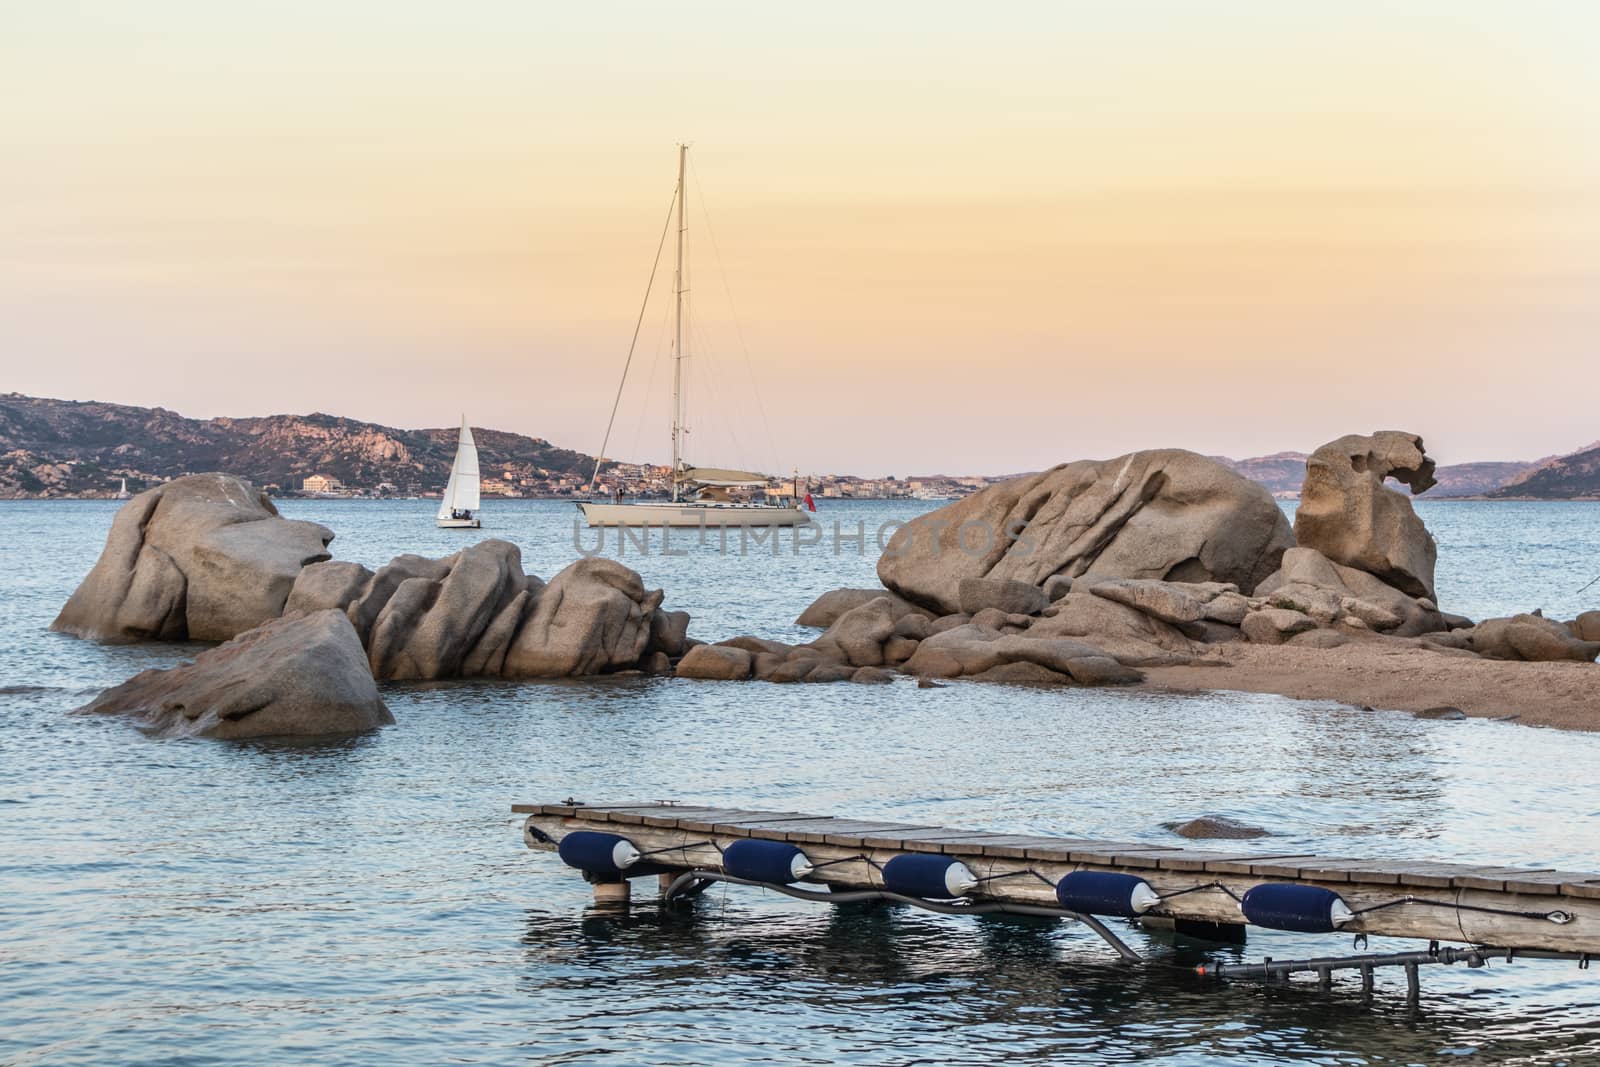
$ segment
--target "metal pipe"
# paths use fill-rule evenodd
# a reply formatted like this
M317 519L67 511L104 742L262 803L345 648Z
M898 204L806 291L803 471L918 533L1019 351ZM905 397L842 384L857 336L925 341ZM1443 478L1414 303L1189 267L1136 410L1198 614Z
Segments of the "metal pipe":
M1337 957L1324 957L1296 960L1266 960L1253 964L1218 963L1201 965L1195 969L1201 975L1220 978L1267 978L1314 970L1320 976L1333 970L1358 969L1364 973L1375 967L1388 966L1414 967L1420 964L1452 964L1462 960L1481 967L1484 953L1477 949L1440 948L1434 951L1419 951L1388 954L1367 954Z
M1467 963L1469 967L1482 967L1491 959L1503 958L1509 962L1517 958L1576 960L1582 963L1590 957L1588 953L1472 947L1463 948L1441 947L1424 951L1311 958L1299 960L1273 960L1269 958L1255 964L1214 963L1196 967L1198 974L1218 978L1273 978L1300 972L1316 971L1321 979L1333 970L1357 969L1362 972L1363 989L1370 986L1372 969L1384 966L1400 966L1406 968L1409 982L1420 965Z

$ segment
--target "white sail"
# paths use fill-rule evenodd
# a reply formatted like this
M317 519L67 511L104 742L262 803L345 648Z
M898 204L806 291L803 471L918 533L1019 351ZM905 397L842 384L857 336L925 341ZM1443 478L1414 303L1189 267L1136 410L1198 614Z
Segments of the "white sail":
M448 482L442 498L437 518L441 520L450 519L455 511L478 512L480 504L480 481L477 451L470 429L463 418L459 435L458 447Z

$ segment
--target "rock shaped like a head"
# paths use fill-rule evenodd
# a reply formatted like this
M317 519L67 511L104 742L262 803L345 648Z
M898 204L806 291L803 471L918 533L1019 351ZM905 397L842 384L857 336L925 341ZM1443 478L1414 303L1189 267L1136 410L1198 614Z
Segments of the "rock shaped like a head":
M1370 573L1411 596L1434 598L1434 571L1438 547L1405 495L1384 485L1389 477L1409 487L1411 495L1418 495L1435 485L1435 466L1418 435L1400 431L1380 431L1370 435L1348 435L1319 447L1307 461L1307 472L1294 525L1297 545L1315 549L1332 561Z

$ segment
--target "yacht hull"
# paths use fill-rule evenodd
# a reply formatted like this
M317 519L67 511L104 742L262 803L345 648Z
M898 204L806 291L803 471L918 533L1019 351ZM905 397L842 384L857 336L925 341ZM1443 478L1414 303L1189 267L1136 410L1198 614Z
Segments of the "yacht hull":
M800 507L745 504L708 504L657 502L614 503L583 501L578 504L588 526L640 526L690 528L711 527L791 527L807 525L812 521L809 514Z
M481 523L479 519L446 519L436 519L437 527L443 529L481 529Z

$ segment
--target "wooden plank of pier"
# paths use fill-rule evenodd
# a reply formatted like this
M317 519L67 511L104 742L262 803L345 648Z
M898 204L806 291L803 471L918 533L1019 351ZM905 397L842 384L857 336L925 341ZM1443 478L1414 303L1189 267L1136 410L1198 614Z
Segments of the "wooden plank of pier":
M552 850L564 834L581 828L625 835L659 867L720 871L720 849L743 837L793 842L818 865L840 860L815 872L811 881L839 888L878 887L877 865L903 853L939 854L963 861L981 878L1033 871L1047 879L1013 878L984 883L983 896L1018 904L1055 905L1053 884L1072 870L1108 870L1137 874L1162 895L1193 890L1162 903L1161 916L1207 923L1243 923L1235 897L1261 882L1289 881L1332 889L1356 911L1408 897L1431 904L1403 903L1357 917L1340 932L1474 943L1499 947L1600 953L1600 873L1421 861L1321 857L1304 853L1216 851L1150 844L946 828L899 821L847 819L790 811L762 811L659 802L515 804L512 812L525 816L525 841L531 848ZM1573 916L1562 925L1540 916L1557 910ZM1492 914L1460 906L1526 914Z

